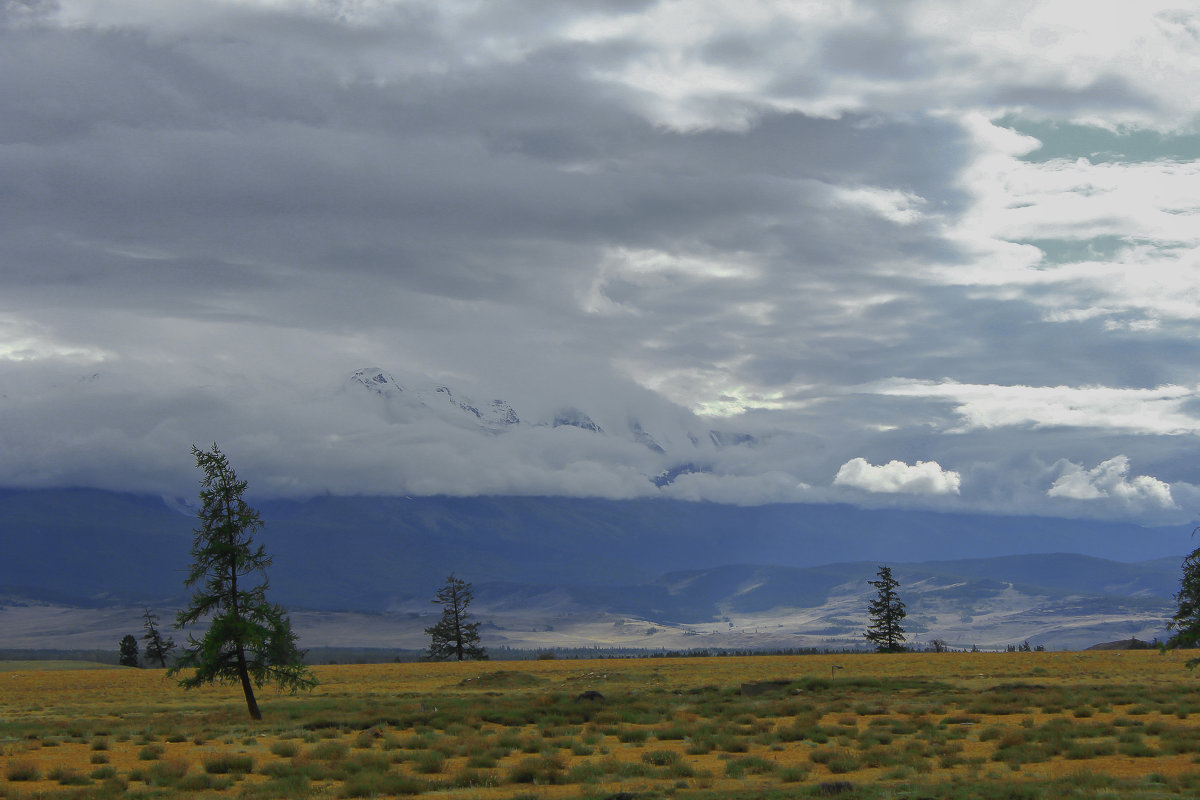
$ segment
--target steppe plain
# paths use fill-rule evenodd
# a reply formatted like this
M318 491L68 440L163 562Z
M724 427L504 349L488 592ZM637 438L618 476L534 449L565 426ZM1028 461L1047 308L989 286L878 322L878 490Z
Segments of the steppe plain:
M1172 797L1200 793L1200 676L1184 667L1185 652L1103 652L866 654L342 665L316 667L321 685L309 695L260 694L265 720L251 723L239 691L231 686L184 692L157 669L91 668L72 662L0 662L0 796L7 798L229 797L260 798L431 796L450 798L595 798L840 796L848 798L1055 797Z

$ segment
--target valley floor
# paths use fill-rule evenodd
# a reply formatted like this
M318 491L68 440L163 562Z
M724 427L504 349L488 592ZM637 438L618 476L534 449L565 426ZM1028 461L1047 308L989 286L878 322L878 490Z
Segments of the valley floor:
M653 651L823 649L863 648L866 618L861 601L834 598L824 607L805 609L779 609L758 614L735 614L718 621L679 624L601 613L561 614L550 608L496 612L481 608L475 618L484 623L480 631L484 646L494 649L542 650L594 648L609 649L623 648ZM1011 608L980 612L965 624L957 613L929 614L909 625L909 642L918 648L937 637L954 649L1002 650L1027 640L1051 650L1081 650L1098 643L1136 638L1146 641L1163 636L1163 625L1172 610L1168 603L1149 607L1067 612L1016 601ZM118 641L127 633L141 639L144 608L82 608L31 604L0 607L0 650L116 650ZM324 612L297 610L290 614L302 648L366 648L417 651L429 646L424 629L437 621L435 613L390 613ZM174 609L156 609L165 630L169 628Z

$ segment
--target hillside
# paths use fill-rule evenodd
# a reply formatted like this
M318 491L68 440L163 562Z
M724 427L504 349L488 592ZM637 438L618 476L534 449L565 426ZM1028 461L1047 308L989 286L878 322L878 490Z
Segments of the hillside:
M578 587L622 587L648 585L670 573L752 563L805 568L840 562L919 563L938 560L946 573L1037 585L1048 580L1078 593L1163 594L1168 586L1150 567L1109 576L1103 566L1084 561L1067 571L1049 561L1039 567L1019 558L1030 553L1076 553L1119 562L1168 557L1169 573L1191 545L1186 531L1077 520L861 509L839 505L774 505L746 507L658 500L624 501L532 497L396 498L327 496L303 501L272 500L258 503L265 525L260 537L274 560L271 576L274 595L286 605L325 610L381 611L427 598L445 575L453 571L479 584L491 582ZM180 599L194 519L161 499L91 490L7 491L0 491L0 591L73 604L166 602ZM977 560L1012 557L993 566ZM816 599L817 588L805 588L805 598Z
M862 510L844 506L732 506L656 501L619 502L554 498L320 498L259 503L266 525L260 537L275 560L270 572L272 597L292 610L307 645L422 647L434 589L450 571L469 579L477 589L476 606L492 646L541 647L598 645L654 648L839 647L860 645L870 579L879 563L891 563L908 607L910 639L996 647L1023 641L1074 648L1136 636L1148 640L1160 634L1178 584L1179 555L1190 544L1184 531L1062 520ZM192 517L159 499L86 490L0 493L0 606L0 647L105 647L120 633L139 629L141 608L152 604L165 617L181 603L191 537ZM1131 555L1156 559L1125 563Z

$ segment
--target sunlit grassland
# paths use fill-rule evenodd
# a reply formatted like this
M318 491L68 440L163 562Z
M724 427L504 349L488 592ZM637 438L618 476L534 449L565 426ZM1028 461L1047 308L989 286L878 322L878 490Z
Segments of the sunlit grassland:
M1183 667L1187 653L1089 652L806 656L732 658L391 664L317 667L321 685L309 695L262 694L263 722L250 722L239 690L228 686L184 693L156 669L45 669L37 662L0 662L0 796L7 798L204 796L247 798L422 796L456 798L605 798L621 793L642 797L1132 797L1194 796L1200 789L1200 675ZM604 699L580 698L589 689Z

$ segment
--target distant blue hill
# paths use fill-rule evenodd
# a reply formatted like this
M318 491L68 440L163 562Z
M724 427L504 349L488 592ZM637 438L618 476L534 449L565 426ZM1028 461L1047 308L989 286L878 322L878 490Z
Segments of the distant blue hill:
M691 595L673 597L664 584L670 573L704 572L741 564L807 569L801 590L781 578L763 584L796 600L819 596L829 582L845 578L844 571L812 568L847 562L922 564L923 572L1019 582L1090 594L1168 597L1180 557L1194 546L1188 528L1144 528L1129 523L865 509L844 505L779 504L753 507L657 500L609 500L543 497L315 497L304 501L270 500L257 503L266 526L259 536L273 558L270 596L290 607L376 611L417 599L426 600L450 571L478 584L569 587L582 594L612 597L615 586L632 603L658 603L672 616L704 607L742 577L709 573ZM6 596L80 603L168 603L183 594L193 518L170 508L158 498L91 490L0 490L0 604ZM1081 554L1091 559L1016 559L1029 554ZM1111 564L1170 558L1160 565ZM759 605L780 599L762 595Z

